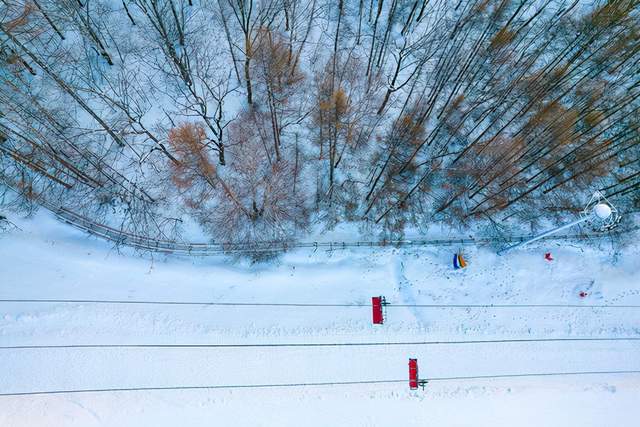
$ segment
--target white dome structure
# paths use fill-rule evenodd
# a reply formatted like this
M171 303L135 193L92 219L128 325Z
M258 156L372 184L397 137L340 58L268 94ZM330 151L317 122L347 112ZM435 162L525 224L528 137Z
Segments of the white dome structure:
M610 203L603 194L598 191L596 191L583 211L581 215L584 218L592 225L594 231L609 231L620 223L621 216L615 206Z
M594 213L599 219L604 220L608 218L612 215L612 210L610 206L608 204L604 203L599 203L594 207L593 211Z

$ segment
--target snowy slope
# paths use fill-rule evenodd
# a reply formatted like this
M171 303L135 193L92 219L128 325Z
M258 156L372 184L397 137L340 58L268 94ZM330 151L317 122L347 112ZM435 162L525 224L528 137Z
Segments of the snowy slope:
M468 249L470 268L454 272L449 265L453 248L396 250L296 251L269 265L232 264L228 259L142 258L115 251L105 243L91 239L41 213L33 220L18 222L23 231L0 238L0 298L329 303L368 303L372 295L385 295L390 302L400 304L640 304L640 277L637 247L613 256L605 248L539 246L501 258L486 249ZM406 383L299 388L129 392L44 396L0 397L0 426L105 426L318 425L372 426L377 425L636 425L635 409L640 402L640 375L594 376L431 382L425 391L410 392ZM60 344L216 344L463 340L587 337L640 337L640 310L576 308L484 309L389 307L387 324L373 327L369 307L253 307L0 303L0 346ZM418 357L422 377L468 376L532 372L640 370L640 342L610 342L518 343L426 346L196 349L0 349L0 394L36 390L317 382L406 379L408 357ZM545 249L551 249L557 261L549 264L541 257ZM590 295L583 300L577 295L582 289Z

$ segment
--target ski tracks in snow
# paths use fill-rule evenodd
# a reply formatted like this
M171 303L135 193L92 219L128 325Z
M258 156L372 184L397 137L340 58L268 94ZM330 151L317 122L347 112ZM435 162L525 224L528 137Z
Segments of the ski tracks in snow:
M395 254L393 267L394 271L394 276L396 283L398 294L402 300L402 304L411 305L416 305L418 302L413 291L411 282L407 278L405 274L405 265L406 259L403 253L399 251ZM417 321L423 326L427 323L427 318L423 315L427 312L414 307L412 307L409 309Z

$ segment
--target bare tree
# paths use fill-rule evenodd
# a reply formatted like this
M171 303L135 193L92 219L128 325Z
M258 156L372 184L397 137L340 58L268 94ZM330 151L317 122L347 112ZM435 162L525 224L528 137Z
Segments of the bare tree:
M230 9L233 15L242 35L242 47L235 43L232 44L236 49L240 50L244 57L244 79L248 105L253 105L253 93L251 73L251 63L254 53L254 44L261 28L269 28L276 17L278 2L271 0L226 0L227 5ZM224 16L224 12L221 5L221 12Z

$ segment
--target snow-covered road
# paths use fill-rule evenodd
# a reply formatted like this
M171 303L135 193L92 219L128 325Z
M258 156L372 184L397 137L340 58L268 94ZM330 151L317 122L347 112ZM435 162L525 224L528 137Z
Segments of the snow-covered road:
M542 259L542 246L501 258L486 250L469 250L470 268L454 272L449 268L451 249L353 250L330 253L297 251L270 265L229 264L225 259L142 259L115 253L102 242L91 240L43 215L20 224L25 231L0 239L0 298L271 302L366 304L372 295L385 295L389 301L400 304L640 304L640 274L637 266L638 248L630 248L621 256L582 247L553 248L556 261L549 263ZM131 392L44 396L0 397L0 425L13 427L51 425L61 426L290 425L446 425L637 425L633 415L640 401L640 375L589 376L431 382L425 391L410 392L406 383L301 388ZM640 337L640 310L589 308L437 308L389 307L386 325L372 326L369 307L248 307L81 304L0 303L0 346L86 344L216 344L466 340L589 337ZM640 342L568 342L356 347L202 348L20 349L0 350L0 393L46 390L318 382L406 379L408 357L418 357L422 378L538 372L640 370ZM577 295L582 289L590 294L585 300Z

